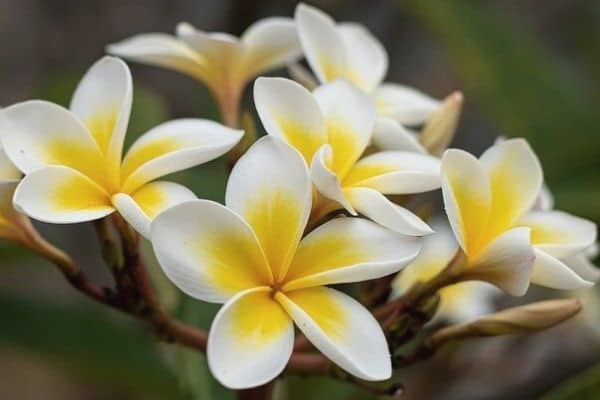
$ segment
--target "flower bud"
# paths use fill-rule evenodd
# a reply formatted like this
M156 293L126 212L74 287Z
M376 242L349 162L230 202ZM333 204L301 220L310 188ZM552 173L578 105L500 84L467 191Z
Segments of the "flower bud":
M450 144L454 136L461 113L463 101L463 97L462 93L457 91L449 95L442 103L440 107L430 118L425 125L420 135L420 142L426 148L430 154L439 156Z

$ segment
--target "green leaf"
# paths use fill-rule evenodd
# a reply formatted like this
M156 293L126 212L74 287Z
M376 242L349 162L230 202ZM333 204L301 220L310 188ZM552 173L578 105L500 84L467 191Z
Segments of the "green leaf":
M152 338L141 330L139 326L129 319L118 315L113 310L108 313L92 304L80 304L76 305L56 304L46 299L31 299L0 292L0 308L4 322L0 331L0 345L23 349L55 363L68 371L92 382L142 395L146 398L159 399L181 399L179 387L175 376L166 366L157 349Z
M570 400L574 399L581 400L595 400L600 398L600 364L596 364L579 374L565 381L545 395L541 400Z

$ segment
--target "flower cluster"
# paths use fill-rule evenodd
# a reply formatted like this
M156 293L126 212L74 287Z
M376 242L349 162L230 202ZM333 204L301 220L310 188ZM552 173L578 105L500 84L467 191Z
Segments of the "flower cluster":
M284 371L295 349L295 327L315 348L339 367L361 380L386 380L392 375L392 355L384 330L397 299L417 301L438 292L437 319L460 323L494 311L491 300L502 291L520 297L531 283L566 290L591 286L597 275L585 256L597 240L595 224L549 207L539 160L524 139L501 140L478 159L463 150L446 149L456 129L462 102L458 91L439 101L406 86L383 82L389 61L384 48L362 25L338 24L320 10L300 4L293 19L268 18L252 25L239 39L228 34L202 32L183 22L177 28L177 35L143 34L106 47L109 53L131 60L169 68L196 77L212 91L221 109L224 124L196 118L167 121L144 134L122 155L132 101L132 80L128 66L120 59L108 56L95 63L80 81L68 109L36 99L0 110L0 236L16 241L26 216L49 223L75 223L102 219L116 212L141 235L150 240L165 275L186 294L200 300L223 304L211 326L206 350L211 371L224 386L240 390L268 383ZM223 205L198 198L181 184L156 179L221 157L238 143L244 134L238 128L241 94L249 81L267 71L296 62L303 55L314 74L315 89L286 78L260 77L253 84L253 103L267 135L255 141L231 168ZM391 284L392 294L383 312L373 312L346 292L328 285L377 280L397 274ZM419 194L441 189L447 219L411 206ZM537 310L536 330L572 315L572 310L543 319L560 303L548 303ZM496 318L503 321L522 318L517 310ZM461 334L481 327L473 322Z

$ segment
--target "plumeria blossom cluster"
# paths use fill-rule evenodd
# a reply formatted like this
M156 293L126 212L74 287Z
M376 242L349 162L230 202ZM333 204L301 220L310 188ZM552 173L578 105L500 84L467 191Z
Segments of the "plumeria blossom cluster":
M80 81L68 109L43 100L29 100L0 110L0 237L18 242L36 230L26 217L49 223L76 223L100 220L112 222L122 237L125 263L115 274L117 295L108 298L75 271L71 261L39 240L27 246L61 266L74 286L97 300L147 319L169 338L206 351L210 370L223 385L236 390L269 384L285 371L334 375L355 382L388 380L398 365L398 340L397 332L416 314L409 309L421 310L419 323L454 323L421 343L431 353L434 345L470 335L520 333L544 329L574 315L582 307L576 302L558 301L529 305L494 314L494 299L503 292L522 297L531 284L566 290L589 287L599 277L588 256L597 241L595 223L553 209L537 156L523 138L499 141L478 158L463 150L447 149L456 129L463 98L457 91L440 101L409 87L382 82L389 64L385 48L363 27L353 23L338 23L321 11L300 3L293 18L268 18L251 25L239 39L224 33L205 33L186 23L178 24L176 36L155 33L138 35L107 47L108 52L126 59L177 70L200 80L211 90L222 111L223 124L195 117L164 122L138 138L123 155L133 93L131 73L123 60L108 55L94 64ZM299 61L303 56L314 74L311 85L280 77L258 77L253 84L253 104L267 136L257 139L231 167L223 204L201 199L185 186L158 178L208 162L229 152L244 135L238 127L243 89L255 76ZM222 305L207 333L174 320L159 307L136 251L137 237L126 237L124 223L151 242L164 274L189 297ZM421 193L438 191L446 213L433 213ZM367 296L356 299L350 285L332 289L331 285L360 283Z

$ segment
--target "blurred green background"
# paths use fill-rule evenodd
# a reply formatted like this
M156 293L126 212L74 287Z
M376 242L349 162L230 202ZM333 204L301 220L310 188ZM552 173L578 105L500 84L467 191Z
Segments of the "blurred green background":
M382 41L390 54L389 81L411 85L440 98L458 88L466 94L464 113L454 145L479 153L499 135L527 137L544 164L546 179L560 208L600 222L600 135L595 123L600 95L600 2L581 0L427 1L385 1L331 0L311 2L341 20L358 21L368 26ZM0 243L0 399L228 399L233 397L210 378L202 355L172 346L157 345L143 325L94 304L73 291L53 267L5 243ZM254 20L271 15L291 16L296 2L276 0L196 0L92 1L70 0L3 0L0 4L0 106L35 97L66 104L78 80L94 61L103 55L104 45L141 32L172 32L178 21L188 21L201 29L240 33ZM552 330L531 337L479 341L446 350L429 363L402 372L399 376L407 388L405 399L531 399L544 395L549 399L600 399L600 350L600 302L594 289L581 294L587 311L577 319ZM214 102L202 86L190 78L166 70L134 64L133 70L135 95L128 142L158 123L171 118L193 116L216 119ZM38 225L51 239L72 252L92 279L107 283L111 280L101 264L92 225L50 226ZM279 399L372 399L353 387L326 379L288 378L276 388ZM224 160L219 160L173 177L191 187L201 197L222 200L226 177ZM164 301L173 313L190 322L207 328L215 309L180 295L155 269L154 276ZM557 296L561 293L547 291L531 296Z

